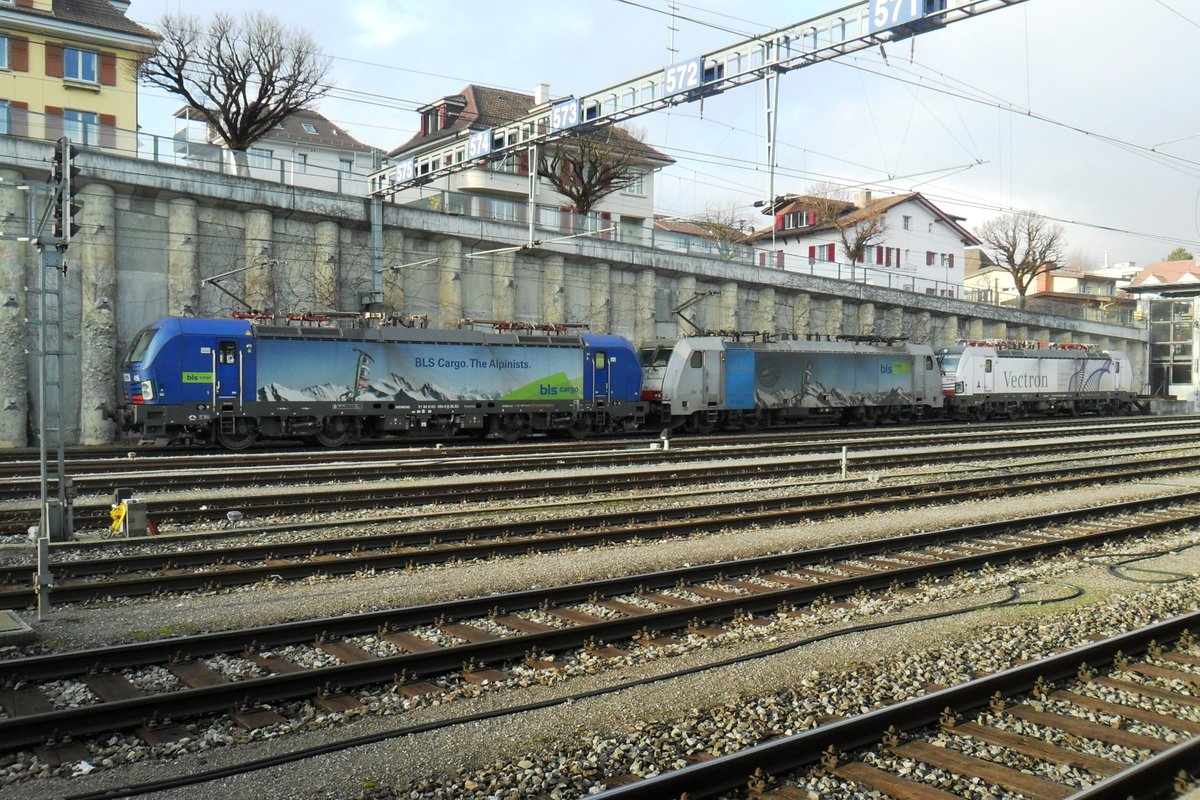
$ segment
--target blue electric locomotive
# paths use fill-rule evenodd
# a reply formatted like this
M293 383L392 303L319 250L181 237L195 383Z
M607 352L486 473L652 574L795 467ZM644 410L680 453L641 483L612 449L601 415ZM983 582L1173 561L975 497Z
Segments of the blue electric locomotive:
M445 437L466 433L513 440L529 432L559 432L579 438L597 432L634 429L644 422L647 406L641 399L641 372L634 346L620 336L522 331L430 330L398 326L340 327L169 317L139 331L121 368L125 396L120 415L123 426L147 439L210 442L235 450L247 447L258 438L302 438L333 448L354 439L412 435Z

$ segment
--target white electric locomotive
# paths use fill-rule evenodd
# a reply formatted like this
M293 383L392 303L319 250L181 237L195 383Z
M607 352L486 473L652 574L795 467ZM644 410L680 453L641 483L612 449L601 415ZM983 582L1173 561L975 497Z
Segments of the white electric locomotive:
M697 336L642 346L640 355L643 371L643 398L660 412L657 422L704 433L720 426L746 429L810 418L869 423L890 419L904 422L935 414L942 404L941 378L931 347L878 337L841 337L837 340L736 341L720 336Z
M945 410L948 415L981 419L1003 415L1014 419L1032 414L1127 413L1138 407L1133 372L1128 358L1121 352L1101 350L1091 345L996 341L960 341L957 345L938 349L937 356L941 371Z

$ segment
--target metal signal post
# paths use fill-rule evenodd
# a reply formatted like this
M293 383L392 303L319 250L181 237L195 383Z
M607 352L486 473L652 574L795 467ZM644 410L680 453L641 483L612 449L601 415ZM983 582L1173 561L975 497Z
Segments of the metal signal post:
M63 429L64 408L63 375L64 350L63 323L63 278L67 270L66 251L72 238L80 230L74 219L80 208L74 201L80 188L77 179L80 170L73 164L78 151L66 136L55 143L49 182L49 204L34 233L32 241L41 253L41 268L38 286L37 319L30 322L38 326L38 419L40 466L40 520L38 528L38 566L36 577L39 620L48 618L53 577L49 563L49 542L68 540L73 534L71 507L74 497L66 474ZM54 471L51 475L49 451L51 437L55 447Z

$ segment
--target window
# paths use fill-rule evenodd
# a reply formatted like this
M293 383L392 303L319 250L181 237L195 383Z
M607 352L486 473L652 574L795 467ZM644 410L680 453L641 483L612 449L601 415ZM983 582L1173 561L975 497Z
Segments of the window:
M912 217L908 215L904 215L902 219L902 225L904 230L910 230L911 228Z
M992 373L993 367L992 359L985 359L985 373Z
M594 368L597 370L602 370L606 368L607 361L606 360L606 352L596 352L594 355Z
M644 179L644 173L639 172L631 176L629 183L623 191L623 194L643 196L645 194Z
M703 367L704 353L698 350L692 352L689 361L689 367L692 368L698 369Z
M222 341L219 345L219 350L218 363L228 365L236 363L237 357L237 346L235 342L227 341Z
M249 157L249 166L253 168L270 169L273 164L273 150L262 148L249 148L247 152Z
M314 125L310 123L301 123L303 129L305 133L312 134L316 134L317 131Z
M98 83L98 54L93 51L81 50L67 47L63 49L63 74L65 79L94 83Z
M354 159L343 157L339 159L339 168L342 173L348 174L352 173L354 165Z
M83 145L98 145L98 132L99 119L97 113L66 109L63 112L63 133L75 143Z
M9 111L10 107L7 99L0 102L0 134L11 134L11 129Z
M302 174L307 172L308 159L307 154L296 154L295 167L295 172Z
M9 38L6 36L0 36L0 69L6 70L10 68L9 53Z

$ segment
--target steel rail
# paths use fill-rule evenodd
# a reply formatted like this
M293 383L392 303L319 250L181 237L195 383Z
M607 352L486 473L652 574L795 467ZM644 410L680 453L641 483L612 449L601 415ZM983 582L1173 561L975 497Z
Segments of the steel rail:
M384 505L415 505L425 503L517 499L540 495L555 489L610 491L626 486L667 486L704 480L730 480L740 477L757 477L823 475L840 467L840 456L796 462L692 466L662 465L661 470L614 474L568 475L522 479L507 479L473 488L469 485L439 486L375 486L343 485L324 490L315 488L303 494L247 496L228 499L227 506L248 515L372 509ZM155 521L179 523L211 521L222 512L207 499L168 499L154 502L149 509ZM897 468L946 463L946 453L935 452L910 455L892 454L856 457L850 461L856 469ZM0 511L0 533L20 535L30 523L30 510ZM77 527L89 524L107 527L109 507L78 505L74 511ZM1105 455L1093 453L1094 443L1065 443L1039 447L1041 453L1089 452L1101 459ZM1028 449L1028 444L1017 450L1010 448L969 450L965 454L971 458L1009 458ZM714 460L710 453L703 460ZM1177 444L1178 436L1168 440Z
M794 772L819 760L829 746L841 751L852 751L878 742L890 726L901 732L935 725L946 707L961 712L986 706L994 694L1008 695L1032 690L1039 678L1051 682L1069 679L1083 665L1094 666L1111 663L1118 653L1142 652L1153 642L1164 643L1178 638L1183 631L1200 626L1200 610L1099 642L1090 643L1053 656L892 705L876 711L826 725L603 792L595 797L607 800L658 800L685 794L693 800L701 800L745 787L747 779L758 770L773 776ZM1096 797L1121 797L1126 796L1102 794Z
M370 569L390 569L442 563L452 559L473 559L517 555L534 550L541 552L719 530L738 525L780 525L811 518L896 509L932 501L945 502L1045 490L1045 472L1034 480L980 487L977 480L963 479L948 482L890 487L889 497L880 498L877 487L834 494L841 502L795 507L813 498L805 495L707 504L698 516L696 508L654 509L577 518L467 526L454 529L300 541L58 562L53 595L57 602L81 602L112 596L130 596L251 584L275 578L305 578L317 574L344 575ZM24 608L33 600L28 580L30 565L0 568L8 587L0 587L0 608ZM1103 475L1109 478L1142 478L1159 470L1174 471L1177 466L1140 465L1137 469ZM145 574L149 571L184 567L213 566L213 570L179 574ZM1059 485L1093 482L1095 474L1058 477ZM348 552L347 557L279 563L288 557L330 556ZM220 569L235 562L265 560L272 563ZM82 578L111 575L111 580L66 582L71 577ZM434 543L461 542L455 547L432 548ZM355 552L369 546L389 552ZM423 545L431 549L399 550ZM490 535L492 540L474 541Z
M697 622L719 622L744 614L774 613L782 604L805 605L823 597L837 598L954 574L961 570L1064 551L1084 544L1151 533L1182 524L1200 522L1200 512L1183 517L1135 524L1048 541L1042 541L866 575L839 577L809 586L785 588L553 630L298 672L283 673L220 685L0 720L0 750L40 744L49 732L78 735L127 729L168 717L220 713L256 703L287 700L319 693L325 687L351 688L403 679L427 677L463 669L466 664L491 664L520 659L532 651L559 652L573 650L589 642L625 640L649 630L679 630ZM433 623L440 619L485 615L498 607L504 612L539 604L549 596L547 590L534 590L501 597L494 596L413 607L392 612L386 624L407 627ZM73 662L75 667L118 668L124 655L154 648L184 654L185 641L167 640L149 645L126 645L100 652L90 651L25 659L13 664L0 662L0 679L21 680L14 668L24 668L29 676L48 676L47 666ZM714 574L715 565L562 587L552 592L556 603L584 602L602 590L616 594L672 585L684 574ZM250 649L272 646L272 638L287 630L289 636L312 621L254 630L256 638Z

